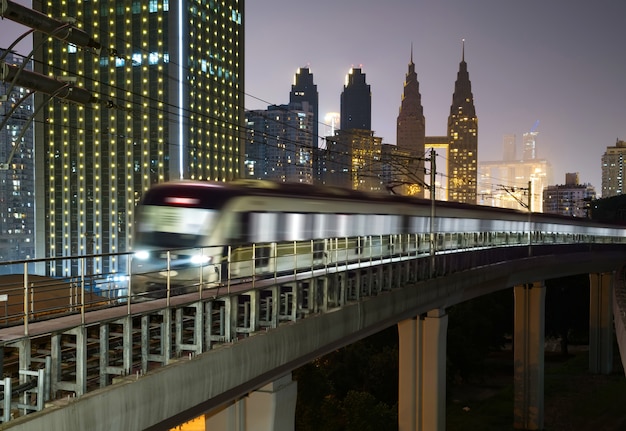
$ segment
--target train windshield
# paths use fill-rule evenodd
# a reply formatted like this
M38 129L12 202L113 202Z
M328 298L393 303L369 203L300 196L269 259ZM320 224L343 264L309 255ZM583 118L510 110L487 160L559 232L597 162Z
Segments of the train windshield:
M218 211L204 208L194 208L174 206L144 205L139 208L138 212L136 240L136 245L164 248L196 247L206 245L204 240L208 237L218 215Z

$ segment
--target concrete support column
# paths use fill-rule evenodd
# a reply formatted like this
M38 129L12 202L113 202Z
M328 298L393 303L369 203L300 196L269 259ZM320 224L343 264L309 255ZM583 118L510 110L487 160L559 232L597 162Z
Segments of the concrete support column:
M206 416L206 431L295 431L295 414L297 394L297 383L291 380L291 374L288 374L263 387L217 412Z
M542 430L544 423L544 353L545 331L545 285L541 282L531 283L514 287L515 306L514 317L514 428L525 430Z
M436 309L428 312L426 316L405 320L398 324L399 338L399 400L398 409L399 431L445 431L446 383L446 341L448 317L443 309Z
M612 292L614 275L613 273L594 273L589 275L590 281L590 315L589 338L589 368L592 373L605 374L611 374L613 367L613 306L612 302L613 296Z

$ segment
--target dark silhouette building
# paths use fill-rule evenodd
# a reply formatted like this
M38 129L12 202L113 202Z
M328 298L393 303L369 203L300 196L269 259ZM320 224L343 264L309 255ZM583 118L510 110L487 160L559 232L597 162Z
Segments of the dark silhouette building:
M323 154L320 148L320 143L319 126L320 122L319 115L319 94L315 83L313 74L309 68L299 68L295 76L295 81L291 88L289 104L292 105L305 102L312 115L310 132L312 135L311 139L313 144L311 152L312 161L313 183L323 184L323 171L324 167Z
M345 131L350 129L367 130L371 130L371 91L370 86L366 82L366 76L360 68L352 68L347 76L347 82L341 95L340 122L340 129Z
M464 43L463 41L462 57L457 78L448 120L448 136L450 140L448 176L448 200L476 204L477 197L478 124L467 66L464 56Z
M306 102L308 103L309 109L313 115L312 119L313 123L312 125L313 141L317 144L319 140L319 96L316 83L314 85L313 75L309 68L300 68L295 76L295 82L291 87L289 102L290 104Z
M411 57L404 84L404 89L399 114L397 118L397 151L392 161L392 165L396 166L393 182L400 184L401 194L406 195L412 194L424 198L424 184L425 128L425 120L415 65L413 61L413 53L411 48Z

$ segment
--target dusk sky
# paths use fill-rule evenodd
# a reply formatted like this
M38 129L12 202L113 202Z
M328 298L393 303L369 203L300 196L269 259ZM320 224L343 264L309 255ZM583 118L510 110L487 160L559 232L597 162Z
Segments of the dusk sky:
M553 168L553 184L564 184L566 172L579 172L581 183L592 183L601 194L601 158L607 146L614 146L617 138L626 140L626 33L624 29L626 1L622 0L391 0L387 2L369 2L361 0L299 0L248 0L246 4L246 109L265 109L267 105L288 103L291 86L298 67L310 67L319 92L321 121L327 112L340 111L340 96L350 67L362 67L372 91L372 130L387 143L395 144L397 118L412 45L426 122L426 135L445 135L455 81L461 59L461 40L465 39L465 53L478 119L479 161L502 160L502 139L505 134L517 134L518 158L521 153L521 137L539 120L537 157L549 159Z
M288 103L291 86L298 67L310 67L319 91L321 121L327 112L340 112L340 96L350 67L362 67L372 91L372 129L386 143L396 144L396 121L412 46L426 120L426 135L445 135L452 95L461 57L461 40L465 39L465 53L479 124L479 161L502 160L502 137L506 134L517 134L518 156L521 152L521 136L539 120L537 157L549 159L553 167L553 183L564 183L566 172L579 172L581 183L592 183L601 194L601 158L607 147L615 144L616 139L626 139L626 33L624 29L626 0L391 0L387 2L371 2L360 0L247 0L245 14L246 48L246 109L266 109L267 105ZM0 47L6 47L27 29L7 20L0 22Z

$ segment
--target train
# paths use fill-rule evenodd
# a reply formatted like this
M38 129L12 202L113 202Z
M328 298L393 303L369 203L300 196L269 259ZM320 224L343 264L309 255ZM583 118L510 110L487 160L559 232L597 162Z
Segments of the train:
M507 247L551 243L626 243L626 228L598 223L585 219L450 202L293 183L282 183L263 180L237 180L230 182L180 180L156 184L144 193L136 209L130 287L135 295L157 297L219 286L227 282L272 276L333 265L342 265L402 255L417 257L483 247Z

